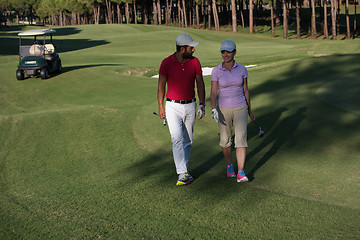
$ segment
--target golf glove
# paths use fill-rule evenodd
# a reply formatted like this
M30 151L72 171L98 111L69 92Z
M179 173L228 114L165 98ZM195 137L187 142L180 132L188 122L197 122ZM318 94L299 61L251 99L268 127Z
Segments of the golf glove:
M197 117L198 119L202 119L205 115L205 106L203 105L199 105L197 111Z
M217 123L219 123L219 117L218 112L216 108L212 109L212 119Z

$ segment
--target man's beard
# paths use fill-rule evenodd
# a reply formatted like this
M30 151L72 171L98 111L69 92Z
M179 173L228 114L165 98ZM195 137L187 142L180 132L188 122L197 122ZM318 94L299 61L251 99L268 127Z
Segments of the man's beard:
M193 58L192 53L184 52L183 54L183 58L186 59L192 59Z

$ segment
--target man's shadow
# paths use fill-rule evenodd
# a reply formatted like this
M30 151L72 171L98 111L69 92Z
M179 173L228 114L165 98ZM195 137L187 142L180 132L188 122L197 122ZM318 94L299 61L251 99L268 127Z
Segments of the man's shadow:
M273 157L286 142L293 136L301 122L305 118L304 114L307 108L304 107L299 109L296 113L285 118L280 122L279 122L271 133L267 135L265 131L264 137L265 136L264 140L253 150L247 155L247 160L245 164L245 169L249 167L246 166L252 165L250 160L258 153L272 143L272 146L265 154L255 165L250 171L248 171L247 175L250 181L254 180L256 171L261 168L267 161Z

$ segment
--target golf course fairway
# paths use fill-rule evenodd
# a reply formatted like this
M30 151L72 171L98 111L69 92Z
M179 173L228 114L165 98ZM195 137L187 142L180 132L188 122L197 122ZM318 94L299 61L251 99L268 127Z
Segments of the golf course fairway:
M253 239L360 239L360 191L360 117L359 112L360 40L282 40L259 34L220 32L160 26L115 24L55 27L54 41L62 61L63 71L59 74L52 74L48 79L30 78L20 81L15 78L18 61L18 33L38 27L8 27L0 30L0 209L0 239ZM245 170L251 182L238 184L235 179L226 179L226 164L220 148L218 125L211 119L210 88L210 76L204 76L206 88L206 117L196 121L189 169L194 178L193 184L181 187L175 186L177 178L172 157L169 130L153 112L157 112L157 79L150 77L157 74L161 61L175 51L175 38L182 33L190 34L194 40L200 42L194 55L198 57L203 67L216 67L222 60L219 50L221 42L228 39L235 41L237 45L236 61L244 65L257 65L248 69L248 79L252 109L265 133L260 139L257 126L249 120L247 157Z

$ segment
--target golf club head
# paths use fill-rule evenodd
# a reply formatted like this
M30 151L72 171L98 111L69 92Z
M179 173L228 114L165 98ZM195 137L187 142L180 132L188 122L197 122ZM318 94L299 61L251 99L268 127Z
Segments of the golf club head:
M264 135L264 131L260 128L258 135L260 137L262 137Z
M264 135L264 132L256 120L254 120L255 124L259 127L259 131L258 136L261 137Z

